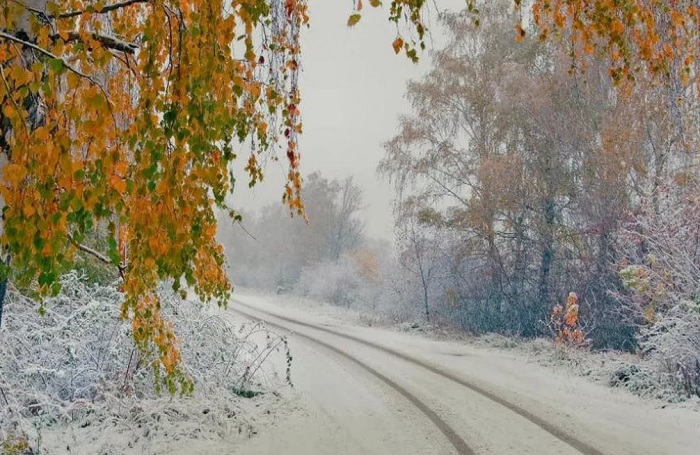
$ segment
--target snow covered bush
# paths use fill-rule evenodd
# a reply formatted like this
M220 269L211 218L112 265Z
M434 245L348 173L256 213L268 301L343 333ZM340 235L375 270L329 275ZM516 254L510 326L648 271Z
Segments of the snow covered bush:
M399 323L424 319L420 299L421 291L417 283L409 273L397 264L388 248L374 245L374 248L359 248L342 256L336 261L328 261L304 269L294 290L296 294L313 299L351 308L359 313L362 320L367 323Z
M309 267L304 268L295 289L296 293L306 297L331 303L335 305L348 306L356 300L356 294L361 286L367 284L362 282L358 265L352 257L344 255L337 261L328 261Z
M641 329L640 346L647 355L659 377L661 385L682 390L685 394L700 396L700 314L678 307L669 311L654 323Z
M238 409L239 396L252 396L268 388L275 378L263 376L262 362L274 351L286 347L286 340L268 331L260 324L237 324L224 313L195 302L184 300L165 286L160 289L163 315L174 323L181 347L183 364L194 383L194 394L187 397L162 396L156 389L157 381L150 361L139 352L133 341L130 324L120 319L122 296L115 286L88 284L85 277L74 271L62 277L62 293L44 303L45 314L40 316L38 303L10 289L6 298L4 319L0 332L0 442L28 436L32 444L40 442L43 434L58 427L89 431L89 437L98 438L106 432L123 433L122 444L132 448L136 442L147 444L161 433L203 439L225 438L251 428ZM104 439L99 453L118 453L120 443Z
M639 344L643 354L654 364L658 382L664 386L670 386L688 395L700 395L700 195L700 186L688 183L682 186L661 187L656 195L642 204L634 223L621 239L627 250L620 274L628 293L619 297L635 322L639 325Z

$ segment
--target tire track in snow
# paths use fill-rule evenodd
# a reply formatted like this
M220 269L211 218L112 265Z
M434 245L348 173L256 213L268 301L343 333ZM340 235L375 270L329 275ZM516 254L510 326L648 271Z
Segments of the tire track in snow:
M585 455L604 455L601 451L547 421L516 404L512 403L475 383L416 358L403 353L352 335L342 333L331 329L290 318L253 307L235 299L235 304L286 322L320 331L351 340L387 353L414 364L465 387L504 407L531 422L581 453ZM298 335L323 345L358 364L376 376L406 397L410 396L417 401L419 400L400 386L363 363L338 349L314 338L295 332ZM421 402L422 406L430 412L462 442L467 452L460 452L459 448L455 446L459 453L475 454L466 444L447 424ZM235 307L234 310L254 319L259 319ZM268 324L276 326L285 330L289 329L267 321ZM420 408L433 422L437 424L424 409ZM438 425L441 431L454 443L443 429Z
M316 338L294 331L288 327L284 327L268 320L262 320L268 325L284 331L290 331L296 336L301 337L319 345L352 362L379 379L397 392L422 412L439 429L452 445L459 455L477 455L467 444L448 424L423 402L410 392L395 382L378 371L355 357L350 355L338 348ZM301 325L307 325L302 323L289 320L277 316L248 306L239 302L235 302L241 306L245 306L256 311L290 322ZM241 314L246 317L257 321L262 319L238 308L233 308L232 310ZM315 326L309 325L309 327L316 328Z

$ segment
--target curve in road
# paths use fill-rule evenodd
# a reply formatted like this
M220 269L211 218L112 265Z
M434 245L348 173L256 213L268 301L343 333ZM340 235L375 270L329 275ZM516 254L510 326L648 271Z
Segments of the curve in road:
M376 377L400 394L427 416L430 421L439 429L452 445L459 455L476 455L476 452L472 450L462 438L442 419L431 409L417 397L401 386L375 369L343 351L325 342L295 331L295 335L303 338L320 345L329 350L349 360ZM251 320L260 320L260 318L239 309L235 310ZM267 320L262 320L268 325L276 328L280 330L291 330ZM279 317L269 313L256 309L254 311L259 311L275 317ZM248 306L244 304L238 303L244 306Z
M567 433L562 429L519 406L506 400L476 384L418 359L403 353L352 335L346 334L330 329L256 308L239 301L233 301L239 307L234 309L247 317L255 319L262 319L240 309L241 306L276 319L351 340L394 356L418 366L467 388L504 407L531 422L584 455L605 455L600 451L587 443ZM329 344L307 335L295 331L295 334L311 341L318 343L357 364L390 386L406 398L426 415L440 430L448 439L459 454L476 454L456 432L433 411L421 401L401 386L356 358ZM268 320L264 320L270 325L289 331L289 327L285 327Z

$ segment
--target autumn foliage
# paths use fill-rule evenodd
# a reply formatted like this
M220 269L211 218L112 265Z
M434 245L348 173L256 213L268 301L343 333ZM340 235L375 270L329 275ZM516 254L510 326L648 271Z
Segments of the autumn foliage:
M698 62L700 58L700 8L695 0L536 0L530 4L517 0L512 0L512 4L519 17L513 27L515 40L521 42L527 34L534 33L543 41L559 41L564 43L572 59L572 68L576 70L584 68L586 64L586 57L595 55L610 59L610 75L615 81L634 80L642 73L653 74L665 81L680 81L682 85L698 87ZM424 39L428 25L425 15L426 0L395 0L390 2L390 19L398 24L406 22L408 30L400 33L392 45L397 54L403 47L408 58L418 60L417 48L425 48ZM488 2L468 0L463 14L469 15L476 26L481 23L480 8L488 8ZM360 21L361 0L356 0L354 12L348 24L353 25ZM371 0L372 6L378 6L382 2ZM523 20L532 13L532 21Z
M695 0L536 0L533 5L533 15L541 39L546 40L552 33L566 40L572 53L593 55L597 52L607 55L611 62L610 74L615 80L628 79L633 80L641 70L682 80L684 84L697 83L694 79L697 74L697 61L700 56L700 10ZM521 0L514 0L519 8Z
M579 321L579 312L578 295L572 291L567 297L565 306L558 304L553 308L550 318L550 326L555 334L555 341L560 344L579 347L587 344L586 338Z
M98 252L98 257L121 268L125 298L121 314L132 321L134 336L143 349L156 355L168 389L187 388L189 383L178 368L180 356L172 326L162 318L155 289L162 280L172 280L176 289L186 282L204 299L225 303L231 287L223 270L224 252L216 240L215 206L227 209L225 197L235 187L231 167L237 156L236 148L247 142L246 150L252 150L244 166L251 185L263 179L261 159L280 138L285 145L289 174L283 198L293 212L301 212L299 161L296 139L301 130L298 87L299 30L308 20L305 1L225 0L28 1L0 0L0 88L3 167L0 192L4 201L2 249L12 257L11 272L15 283L39 295L55 295L61 287L58 278L96 227L107 227L110 251Z

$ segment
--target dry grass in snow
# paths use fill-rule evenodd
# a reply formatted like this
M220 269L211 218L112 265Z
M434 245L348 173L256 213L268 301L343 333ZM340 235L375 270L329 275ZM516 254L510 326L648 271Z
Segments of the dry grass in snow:
M156 393L152 368L133 345L129 324L119 319L121 295L114 286L87 285L76 271L63 276L61 294L45 303L46 315L38 315L38 304L13 290L8 291L0 337L0 452L11 453L13 445L24 451L25 439L29 448L25 453L46 454L62 453L95 454L223 453L234 445L237 438L247 437L273 416L271 411L286 404L273 390L283 385L284 379L266 373L263 363L271 355L284 355L286 341L259 324L238 324L225 314L181 298L165 288L161 290L164 315L173 321L180 339L184 365L196 384L192 397L173 397Z

